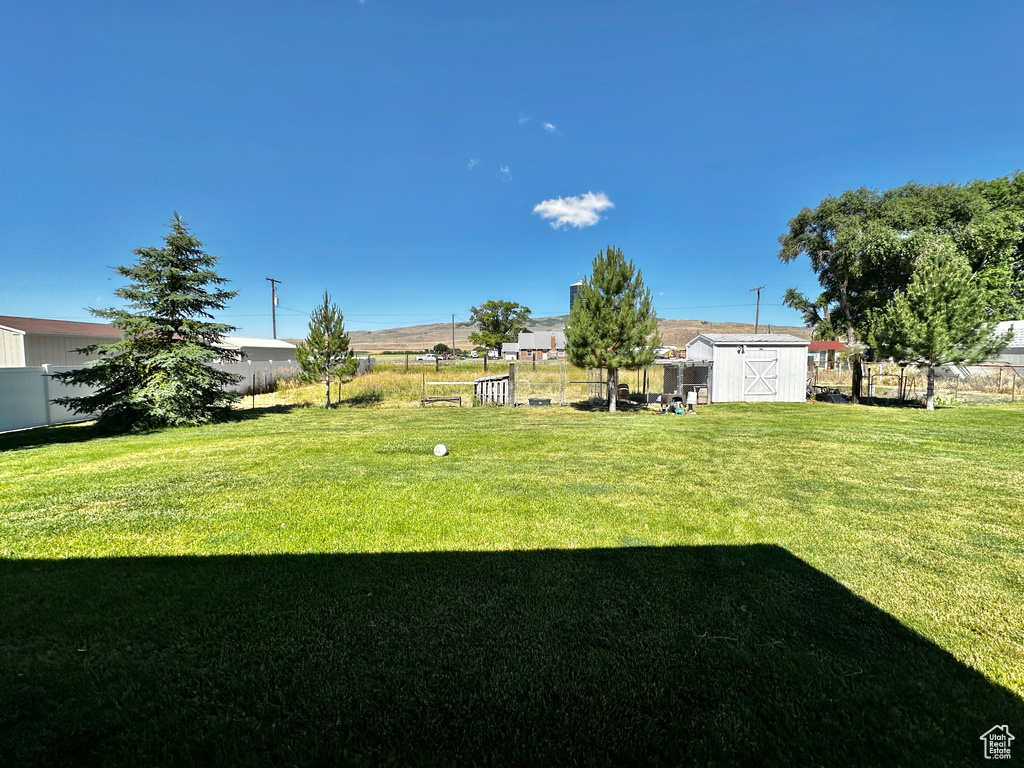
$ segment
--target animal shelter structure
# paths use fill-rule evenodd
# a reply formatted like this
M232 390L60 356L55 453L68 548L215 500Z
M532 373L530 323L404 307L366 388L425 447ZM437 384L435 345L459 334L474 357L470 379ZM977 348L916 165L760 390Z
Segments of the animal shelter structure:
M698 361L707 367L707 402L804 402L806 398L806 382L808 341L788 334L725 334L711 333L699 335L686 344L686 361L697 367Z

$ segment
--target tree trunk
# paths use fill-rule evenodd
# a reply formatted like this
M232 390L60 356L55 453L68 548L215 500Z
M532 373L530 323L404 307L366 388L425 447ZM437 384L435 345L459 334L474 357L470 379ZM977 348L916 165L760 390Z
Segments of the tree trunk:
M863 370L862 369L861 356L858 352L850 357L849 362L851 367L852 383L852 392L851 399L853 404L859 404L861 396Z
M330 379L330 377L325 378L326 401L326 405L325 407L329 409L331 405Z
M608 369L608 391L609 413L615 413L616 411L617 390L618 380L618 369Z
M927 383L926 406L927 410L934 410L934 401L935 379L934 367L929 364L927 374Z

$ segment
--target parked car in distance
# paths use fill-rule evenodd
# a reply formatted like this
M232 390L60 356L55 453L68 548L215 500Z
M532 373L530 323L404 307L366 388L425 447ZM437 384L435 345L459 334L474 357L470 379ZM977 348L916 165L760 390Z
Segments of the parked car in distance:
M474 350L470 352L470 357L473 358L478 358L479 356L478 351Z
M414 359L417 361L434 361L438 358L435 354L429 353L427 354L418 356Z

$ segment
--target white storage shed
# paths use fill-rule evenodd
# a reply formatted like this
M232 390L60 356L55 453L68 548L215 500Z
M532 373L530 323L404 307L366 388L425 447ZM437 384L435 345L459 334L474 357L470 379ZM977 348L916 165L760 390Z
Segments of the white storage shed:
M808 341L788 334L726 334L711 333L699 335L686 344L686 361L704 360L711 363L708 387L708 402L801 402L806 401Z

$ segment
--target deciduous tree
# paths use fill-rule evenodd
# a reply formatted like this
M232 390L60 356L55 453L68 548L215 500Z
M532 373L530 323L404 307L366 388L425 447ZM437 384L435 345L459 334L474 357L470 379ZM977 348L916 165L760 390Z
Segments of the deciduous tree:
M934 185L909 184L883 192L861 188L823 199L814 209L805 208L790 221L788 231L780 237L779 259L787 263L806 253L824 291L813 301L790 288L783 302L805 313L805 321L813 322L807 311L814 307L830 313L832 327L850 343L869 334L872 314L882 310L910 281L917 255L935 235L949 237L983 287L990 292L990 304L998 320L1017 317L1024 307L1024 268L1020 257L1024 249L1024 181L1017 175L988 182Z
M349 348L350 339L345 330L343 313L332 301L326 289L321 303L313 312L308 325L309 331L307 337L296 348L296 359L305 377L311 381L323 381L325 386L325 407L330 408L331 402L331 379L345 374L350 357Z
M216 273L217 258L201 250L204 244L189 232L186 223L174 212L164 248L136 248L137 263L114 270L131 282L114 293L129 303L126 309L89 310L122 330L123 339L110 344L90 346L78 351L99 353L101 357L81 369L58 374L54 377L64 382L99 387L93 395L61 398L54 401L79 413L99 413L98 428L107 431L125 431L204 423L223 413L238 396L224 389L241 378L209 365L218 360L237 361L241 355L218 345L223 335L234 330L233 326L212 322L212 311L223 309L236 292L219 288L228 281Z
M529 332L529 325L532 321L530 308L514 302L499 300L488 300L478 307L471 307L469 323L479 325L479 330L469 333L469 341L474 344L500 352L502 344L517 341L519 332Z
M634 369L653 363L654 348L660 345L656 314L653 309L650 291L644 286L642 274L631 261L627 262L620 249L610 245L594 259L591 275L584 279L572 308L566 330L567 357L574 366L607 368L609 374L608 393L609 412L615 412L619 368Z

